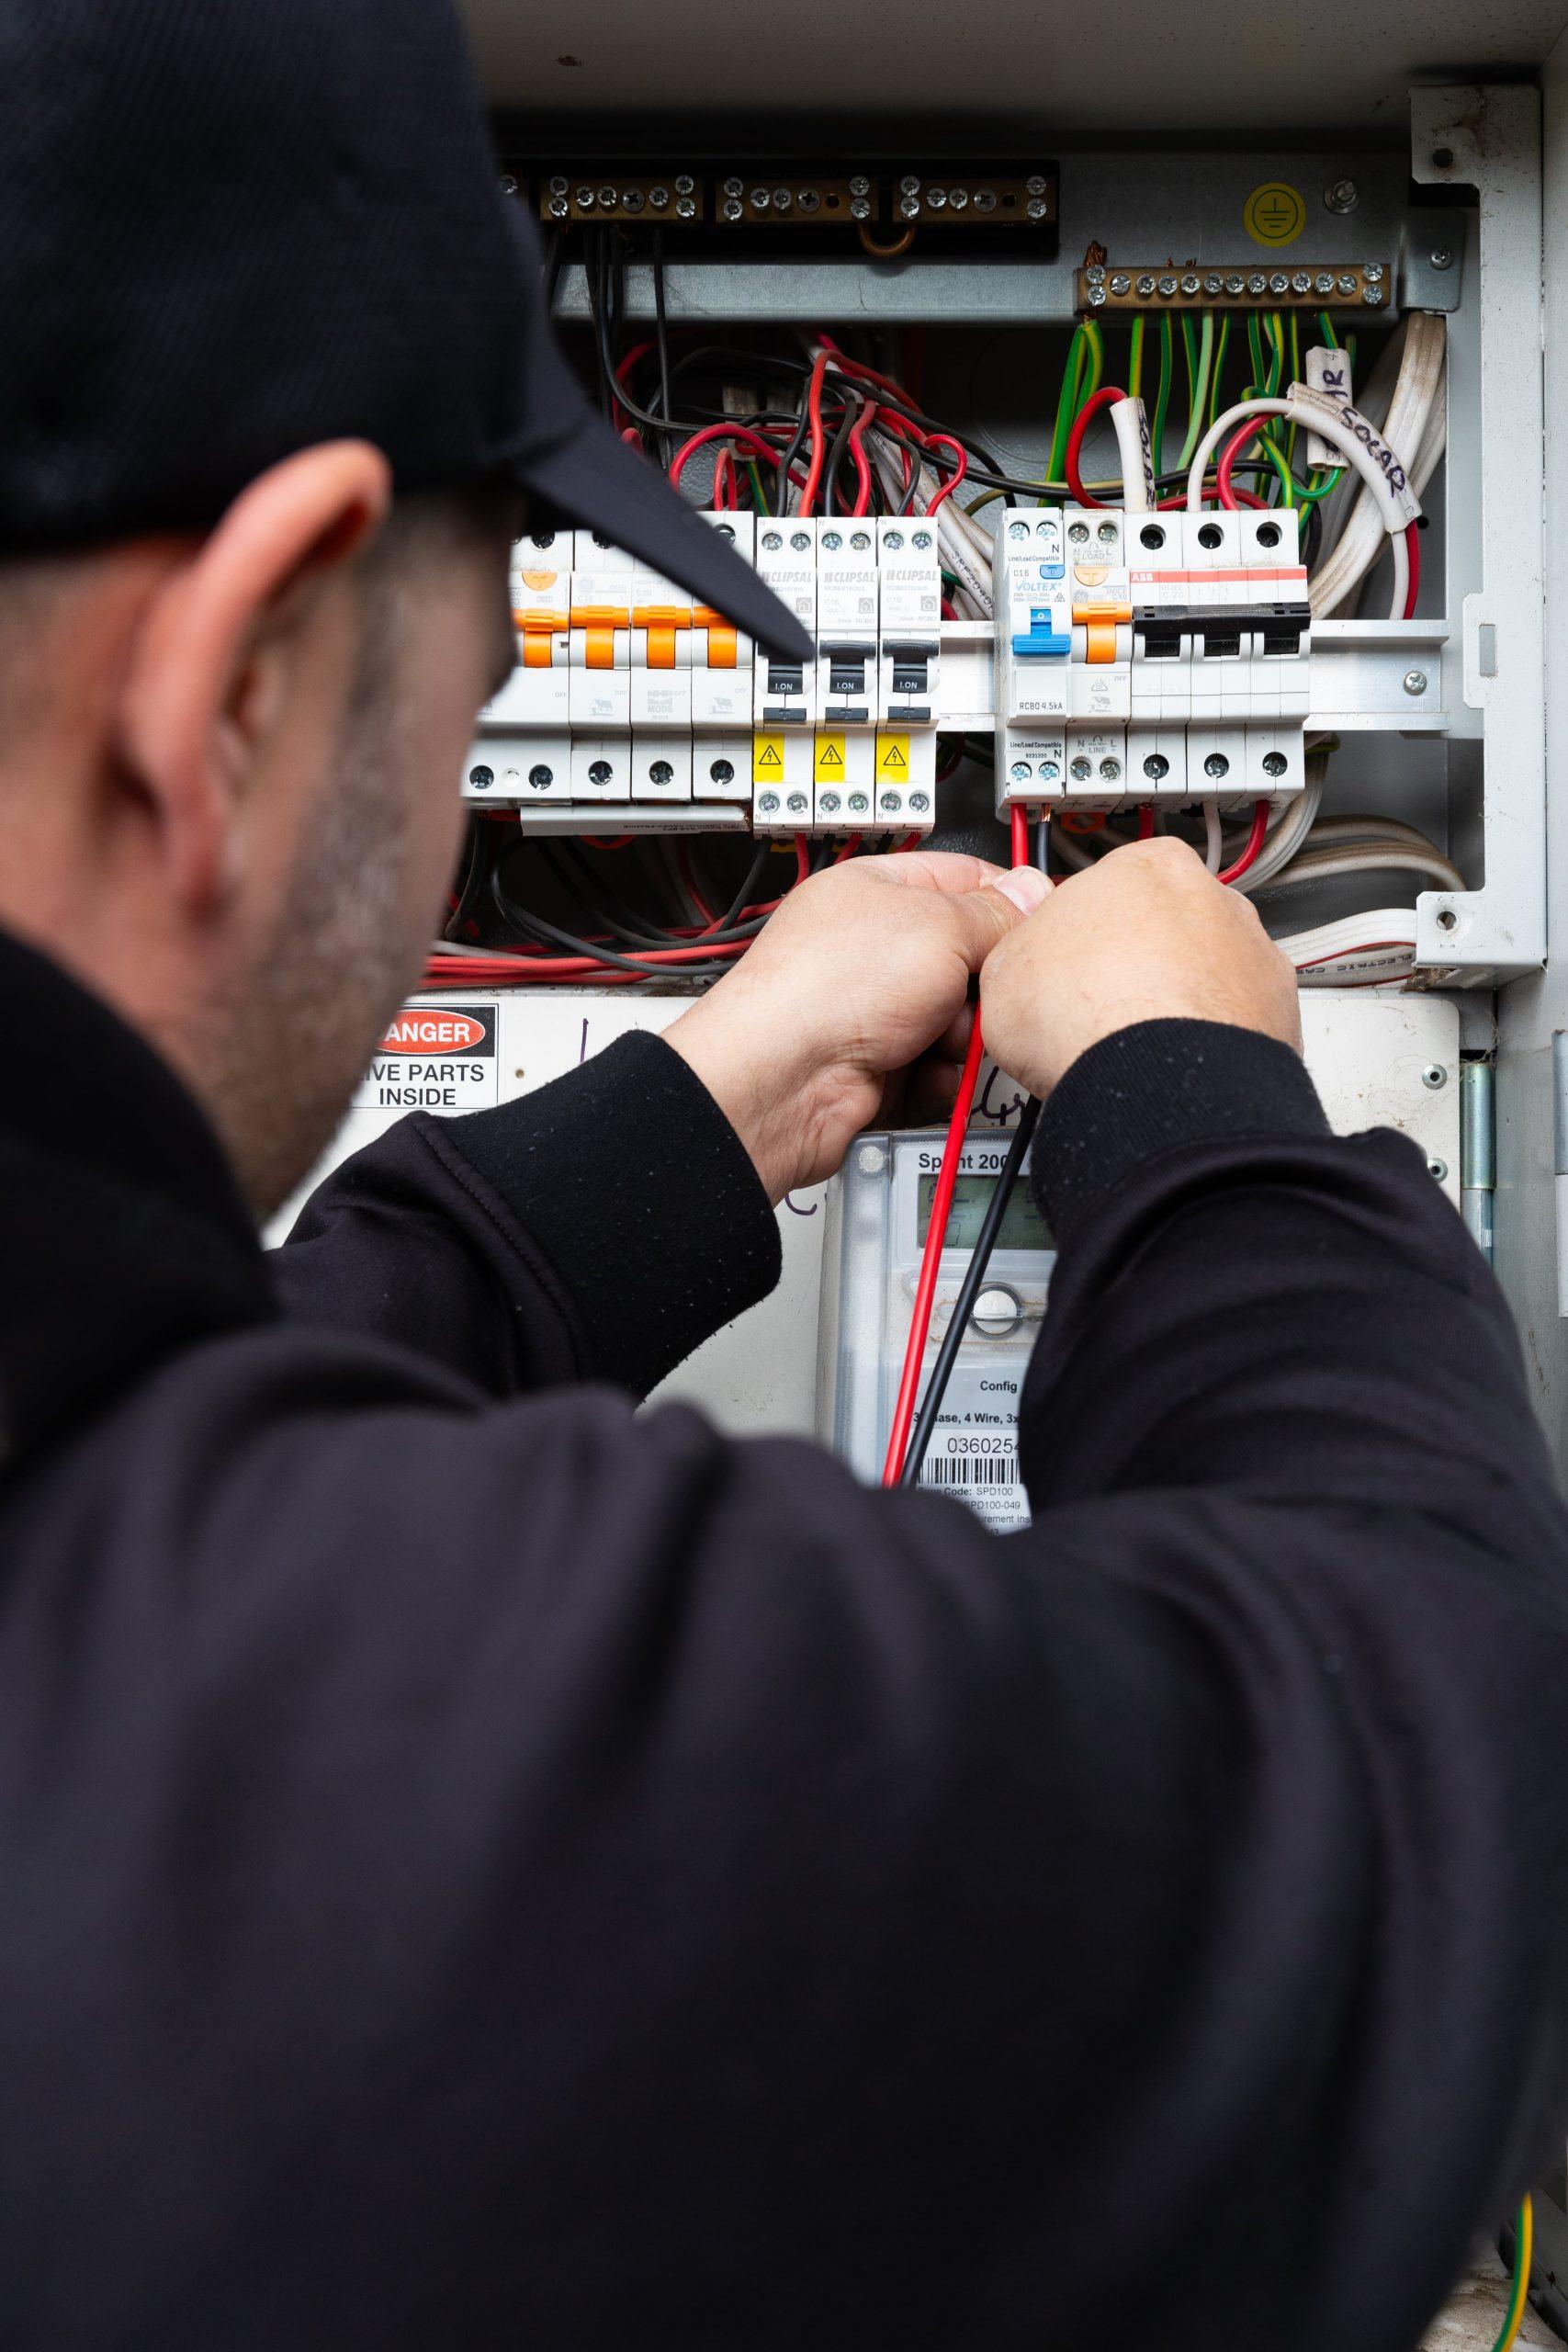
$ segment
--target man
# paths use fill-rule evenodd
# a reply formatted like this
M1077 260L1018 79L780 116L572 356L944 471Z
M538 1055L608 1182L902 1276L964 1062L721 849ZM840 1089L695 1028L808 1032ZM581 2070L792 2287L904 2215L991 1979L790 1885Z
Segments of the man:
M324 1185L271 1268L253 1227L308 1168L422 954L456 846L453 778L476 707L512 659L502 582L518 491L621 536L787 651L790 625L584 416L547 345L526 245L501 211L457 38L434 3L29 0L5 20L0 481L0 956L9 1075L0 1128L0 2338L15 2347L836 2346L1406 2348L1483 2230L1547 2157L1564 2085L1568 1693L1563 1525L1493 1283L1412 1148L1390 1134L1333 1141L1298 1059L1293 982L1249 911L1172 843L1129 850L1053 895L963 857L865 862L801 888L736 972L658 1040L632 1038L537 1096L464 1122L409 1121ZM729 1444L685 1409L635 1418L632 1400L775 1277L773 1204L960 1050L975 972L995 1052L1043 1096L1035 1179L1063 1254L1021 1422L1035 1527L998 1541L952 1503L872 1492L800 1443Z

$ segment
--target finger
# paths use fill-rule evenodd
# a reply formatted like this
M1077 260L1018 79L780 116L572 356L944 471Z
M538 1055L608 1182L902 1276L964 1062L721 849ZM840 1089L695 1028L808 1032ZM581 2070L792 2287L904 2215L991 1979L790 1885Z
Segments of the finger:
M997 881L1006 870L982 858L966 854L938 852L914 852L856 861L853 870L867 878L908 888L931 889L952 896L971 892Z
M972 1001L966 1000L960 1010L930 1050L950 1058L956 1065L961 1065L965 1056L977 1008Z
M958 946L971 973L978 970L998 944L1036 910L1050 893L1052 885L1036 868L1021 867L1000 875L996 881L952 899L949 910Z

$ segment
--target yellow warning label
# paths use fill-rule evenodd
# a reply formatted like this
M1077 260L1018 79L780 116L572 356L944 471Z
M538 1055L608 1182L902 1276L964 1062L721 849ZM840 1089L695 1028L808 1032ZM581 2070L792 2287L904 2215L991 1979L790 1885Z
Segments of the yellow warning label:
M758 734L753 737L753 783L778 782L782 780L784 767L784 736L777 734Z
M875 770L877 777L902 783L908 780L909 770L909 737L908 733L880 733L876 739Z
M1285 183L1266 183L1254 189L1244 204L1243 224L1251 241L1267 247L1283 247L1295 242L1303 232L1306 219L1306 204L1300 191Z
M842 782L845 773L845 737L841 734L819 734L815 740L814 781L818 782Z

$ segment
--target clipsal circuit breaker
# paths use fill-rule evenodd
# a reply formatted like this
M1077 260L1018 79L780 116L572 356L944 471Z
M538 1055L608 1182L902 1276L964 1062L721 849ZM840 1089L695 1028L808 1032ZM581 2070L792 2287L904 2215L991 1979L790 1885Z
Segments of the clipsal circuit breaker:
M740 513L710 513L704 518L732 539L815 639L811 663L783 662L757 649L723 617L586 532L543 534L516 543L511 589L521 657L516 673L488 707L466 768L465 797L550 811L565 807L740 804L760 832L927 831L935 819L935 732L940 718L941 584L935 528L922 517L758 518Z
M1213 800L1224 808L1298 793L1304 784L1303 733L1309 705L1311 639L1306 573L1299 560L1297 514L1289 509L1207 514L1043 506L1010 512L998 538L996 674L998 805L1066 801L1099 809Z

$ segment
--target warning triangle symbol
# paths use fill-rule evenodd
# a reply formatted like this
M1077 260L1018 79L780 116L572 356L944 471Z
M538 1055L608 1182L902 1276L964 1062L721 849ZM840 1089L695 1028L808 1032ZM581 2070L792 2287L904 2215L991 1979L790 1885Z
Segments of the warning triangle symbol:
M884 754L882 764L885 771L900 770L907 768L907 763L903 753L897 742L888 744Z
M818 764L823 770L841 768L843 763L841 755L838 746L829 741L823 745L819 754Z
M776 769L782 767L782 759L779 748L776 744L768 743L762 749L758 757L757 765L759 769Z

